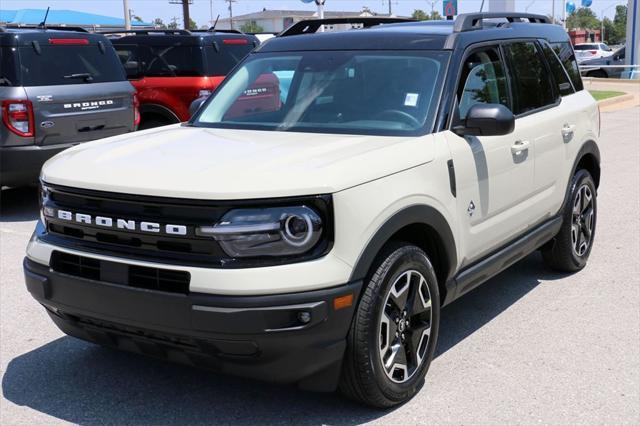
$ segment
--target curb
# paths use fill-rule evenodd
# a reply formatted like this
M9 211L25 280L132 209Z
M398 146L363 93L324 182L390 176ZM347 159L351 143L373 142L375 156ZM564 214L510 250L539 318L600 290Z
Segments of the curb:
M621 95L599 101L598 100L598 105L599 107L603 107L612 105L633 100L635 96L632 94L623 94L625 95Z
M590 77L582 76L583 81L593 83L602 83L621 84L640 85L640 80L634 79L633 80L629 79L624 79L602 78Z

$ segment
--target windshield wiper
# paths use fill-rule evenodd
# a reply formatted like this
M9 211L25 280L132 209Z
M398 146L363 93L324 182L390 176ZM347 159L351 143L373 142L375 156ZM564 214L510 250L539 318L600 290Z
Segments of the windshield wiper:
M65 75L64 78L67 79L84 79L85 82L89 82L93 81L93 76L89 73L74 73L76 74Z

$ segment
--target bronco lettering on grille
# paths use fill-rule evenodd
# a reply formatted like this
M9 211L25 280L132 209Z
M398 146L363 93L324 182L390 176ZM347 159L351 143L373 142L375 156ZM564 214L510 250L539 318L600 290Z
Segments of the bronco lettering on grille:
M76 213L64 210L57 210L56 217L61 220L74 222L121 230L138 231L150 233L164 233L172 235L187 235L187 226L183 225L169 224L163 224L145 221L139 223L133 220L127 219L106 217L102 216L93 216L88 214Z

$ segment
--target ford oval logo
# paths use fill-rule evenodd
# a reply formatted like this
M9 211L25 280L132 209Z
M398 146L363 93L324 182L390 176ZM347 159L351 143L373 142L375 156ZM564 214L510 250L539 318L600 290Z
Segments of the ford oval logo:
M51 128L55 126L55 123L52 121L43 121L40 125L41 128L47 129Z

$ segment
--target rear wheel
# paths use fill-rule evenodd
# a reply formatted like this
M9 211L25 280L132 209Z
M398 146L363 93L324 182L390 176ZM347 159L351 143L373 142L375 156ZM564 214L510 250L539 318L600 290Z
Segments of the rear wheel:
M562 227L555 239L542 249L543 258L548 265L554 269L564 272L574 272L584 268L589 257L595 236L597 213L597 203L595 183L590 173L585 170L579 170L573 177L571 186L570 201L565 207Z
M348 336L348 343L340 386L341 391L349 397L375 407L389 407L406 401L418 392L424 380L435 350L439 320L439 293L435 272L426 254L418 247L408 244L397 244L385 251L374 273L367 282Z
M594 71L590 71L586 74L588 77L601 78L606 78L609 76L602 70L592 70Z

